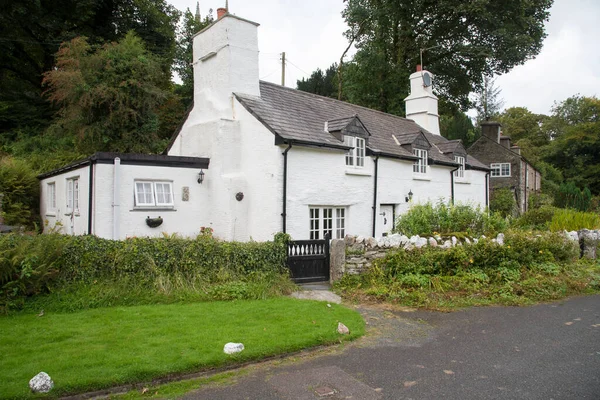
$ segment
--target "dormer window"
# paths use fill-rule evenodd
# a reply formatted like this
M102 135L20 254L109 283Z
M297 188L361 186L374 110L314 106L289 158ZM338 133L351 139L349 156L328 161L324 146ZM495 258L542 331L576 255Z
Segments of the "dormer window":
M427 168L428 152L427 150L419 149L413 149L413 154L418 157L418 161L416 159L413 165L413 172L417 174L426 174L427 172Z
M461 156L454 156L454 161L460 164L459 169L454 172L455 177L460 178L464 178L465 174L465 157Z
M347 166L352 166L360 168L364 167L365 150L366 144L365 139L357 137L345 135L344 138L344 145L352 148L347 151L345 159Z

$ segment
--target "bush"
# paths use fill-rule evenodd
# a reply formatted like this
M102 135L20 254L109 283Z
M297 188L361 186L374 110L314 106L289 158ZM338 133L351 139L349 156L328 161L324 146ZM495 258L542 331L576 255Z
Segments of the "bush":
M0 160L0 192L3 196L0 200L2 204L2 216L6 224L11 225L21 225L32 229L36 223L39 223L39 182L36 177L36 173L29 166L26 162L9 157L5 157Z
M430 203L413 205L406 214L399 216L396 222L395 232L402 233L409 236L414 235L430 236L436 233L444 234L449 233L465 232L471 235L494 234L505 229L508 224L502 218L495 214L490 215L483 211L478 207L464 204L448 205L442 202L440 202L435 206Z
M543 206L539 208L534 208L530 209L526 212L520 217L513 221L513 226L522 229L528 229L543 230L548 229L549 225L552 220L556 210L556 208L549 206Z
M68 236L56 234L27 236L11 234L0 236L0 311L22 307L26 298L33 295L54 292L62 292L66 295L76 288L79 293L96 293L90 286L117 287L121 291L115 291L112 299L106 298L99 303L93 298L86 299L87 305L82 303L81 307L106 305L112 301L119 304L119 296L124 293L144 297L144 292L151 293L160 292L168 296L178 296L175 292L185 293L198 292L201 296L195 298L212 299L254 298L269 291L268 285L288 273L285 269L287 235L278 234L273 242L254 242L244 243L220 241L206 234L193 239L184 239L175 237L157 238L134 238L123 241L106 240L91 236Z
M558 193L555 198L555 206L562 208L572 208L582 212L589 211L591 207L592 197L590 190L586 186L582 191L572 182L568 182L560 185Z
M518 210L514 195L510 189L506 188L499 188L501 189L496 189L491 193L490 206L491 211L500 215L505 218L515 216L518 214Z

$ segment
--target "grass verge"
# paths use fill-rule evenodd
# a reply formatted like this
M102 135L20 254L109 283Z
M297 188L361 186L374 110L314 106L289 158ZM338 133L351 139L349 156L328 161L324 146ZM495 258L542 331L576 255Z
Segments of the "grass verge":
M3 387L0 399L30 398L28 380L42 370L54 379L55 387L49 397L99 389L128 383L144 381L171 374L183 373L247 361L358 337L364 333L364 323L358 312L333 304L329 308L322 302L277 298L260 301L241 301L103 308L67 314L46 313L42 318L35 315L14 315L0 318L0 352L2 359L0 366L0 381ZM225 355L222 347L228 342L243 342L246 350L236 355ZM336 331L338 320L347 325L352 333L342 338Z

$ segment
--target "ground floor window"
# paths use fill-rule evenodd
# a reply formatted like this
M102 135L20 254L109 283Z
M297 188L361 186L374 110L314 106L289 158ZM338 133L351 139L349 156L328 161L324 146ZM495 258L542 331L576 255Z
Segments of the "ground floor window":
M135 181L135 205L138 207L174 207L172 186L172 182L146 181Z
M494 177L510 177L511 175L511 164L509 163L493 163L490 165L491 171L491 176Z
M346 209L343 207L309 207L310 239L313 240L323 239L328 233L330 238L334 238L341 239L345 237L345 231Z

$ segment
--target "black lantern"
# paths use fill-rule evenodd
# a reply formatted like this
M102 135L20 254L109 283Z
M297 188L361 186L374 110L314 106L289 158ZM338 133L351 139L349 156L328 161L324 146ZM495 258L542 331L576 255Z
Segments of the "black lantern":
M198 175L198 180L197 180L199 184L202 184L203 182L205 173L204 173L202 169L201 169Z
M408 202L412 201L413 195L412 191L410 189L408 194L409 195L405 197L406 202Z

